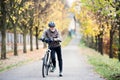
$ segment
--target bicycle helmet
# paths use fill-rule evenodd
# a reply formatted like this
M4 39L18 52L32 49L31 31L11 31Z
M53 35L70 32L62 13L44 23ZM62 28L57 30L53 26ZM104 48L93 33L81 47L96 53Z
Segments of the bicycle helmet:
M55 23L51 21L51 22L48 23L48 26L51 27L55 27Z

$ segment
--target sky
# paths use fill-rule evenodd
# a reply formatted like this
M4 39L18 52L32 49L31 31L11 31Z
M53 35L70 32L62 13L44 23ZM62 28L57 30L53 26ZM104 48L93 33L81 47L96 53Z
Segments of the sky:
M75 0L66 0L69 6L73 5L72 4Z

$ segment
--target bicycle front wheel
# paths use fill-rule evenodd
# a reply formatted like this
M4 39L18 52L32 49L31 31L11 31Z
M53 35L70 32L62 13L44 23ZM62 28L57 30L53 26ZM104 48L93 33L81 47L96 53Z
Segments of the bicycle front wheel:
M49 59L50 55L48 54L47 53L44 57L43 61L42 70L42 75L44 78L47 74L48 76L49 64Z
M47 65L45 64L45 60L43 60L42 71L42 76L45 77L46 77L47 73Z

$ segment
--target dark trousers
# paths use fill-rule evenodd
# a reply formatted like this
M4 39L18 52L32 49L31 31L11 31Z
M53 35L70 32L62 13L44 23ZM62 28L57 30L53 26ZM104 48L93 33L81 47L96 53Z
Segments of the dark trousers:
M56 61L55 52L57 55L59 66L59 71L62 72L62 64L63 66L62 57L61 50L61 46L57 47L52 47L50 48L51 52L51 56L54 68L55 66L56 68Z

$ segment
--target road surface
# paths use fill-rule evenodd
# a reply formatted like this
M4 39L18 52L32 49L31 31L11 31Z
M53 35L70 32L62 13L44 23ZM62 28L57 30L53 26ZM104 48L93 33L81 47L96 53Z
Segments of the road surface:
M42 71L42 60L37 61L37 62L27 64L17 68L4 72L0 73L0 80L105 80L101 78L100 77L100 76L94 72L94 71L93 67L89 65L86 61L86 57L82 55L82 50L81 52L78 46L79 42L79 38L74 38L67 47L66 47L62 49L63 57L63 77L60 78L58 73L59 72L58 69L58 64L56 70L54 73L50 73L46 78L42 78L41 69Z

